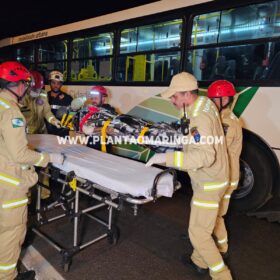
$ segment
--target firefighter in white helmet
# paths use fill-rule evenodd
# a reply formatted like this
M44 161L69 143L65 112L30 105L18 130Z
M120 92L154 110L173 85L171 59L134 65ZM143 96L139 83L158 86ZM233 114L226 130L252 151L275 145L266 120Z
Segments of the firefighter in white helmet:
M203 96L198 96L198 86L196 78L188 72L183 72L173 76L169 88L162 95L162 97L168 99L180 110L184 110L182 123L184 123L183 132L186 135L188 142L183 145L183 151L168 152L161 154L156 154L147 162L146 166L150 166L153 164L161 164L187 171L191 179L193 192L189 226L189 237L194 249L190 258L184 255L183 262L187 265L191 265L198 273L205 273L209 270L212 279L218 280L232 280L231 272L225 264L212 236L218 215L219 205L224 196L228 182L228 159L223 130L218 111L216 107L211 100Z
M61 90L64 81L63 74L60 72L56 70L52 71L51 71L48 77L50 84L50 86L51 90L47 93L48 95L48 100L51 107L51 110L54 115L57 119L61 120L62 117L67 111L70 106L73 99L72 97ZM49 134L59 135L60 136L64 136L69 135L69 130L65 129L60 129L53 125L49 123L46 123L47 129Z
M39 153L28 149L25 128L25 120L18 106L27 92L31 82L31 74L21 63L11 61L0 64L0 84L1 88L0 93L0 241L0 279L4 280L25 279L34 279L35 275L34 271L28 271L17 275L17 262L20 254L21 246L24 240L26 232L27 212L27 193L29 188L36 184L38 177L33 166L45 166L50 162L61 164L63 163L63 156L60 154L51 154Z

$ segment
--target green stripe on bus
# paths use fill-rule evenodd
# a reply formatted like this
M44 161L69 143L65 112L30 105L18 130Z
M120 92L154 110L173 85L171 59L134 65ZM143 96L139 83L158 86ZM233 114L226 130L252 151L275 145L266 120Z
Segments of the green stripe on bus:
M237 101L233 110L234 114L238 117L240 117L256 93L258 89L258 87L252 87L250 88L249 88L239 96ZM244 87L242 88L237 88L237 92L240 92L247 88Z

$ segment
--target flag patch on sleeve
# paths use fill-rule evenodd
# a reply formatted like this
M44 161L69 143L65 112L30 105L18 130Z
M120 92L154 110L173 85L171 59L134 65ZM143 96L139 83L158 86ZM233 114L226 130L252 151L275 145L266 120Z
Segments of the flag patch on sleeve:
M14 128L23 127L24 125L24 119L22 118L13 118L12 121L12 127Z

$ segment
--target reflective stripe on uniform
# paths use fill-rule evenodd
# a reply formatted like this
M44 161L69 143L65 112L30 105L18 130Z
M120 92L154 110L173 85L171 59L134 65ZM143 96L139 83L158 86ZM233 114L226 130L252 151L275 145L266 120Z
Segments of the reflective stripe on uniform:
M24 199L16 200L4 202L2 205L2 208L6 209L9 208L16 208L24 205L28 203L28 199L26 198Z
M63 106L57 105L50 105L51 109L58 109L62 107Z
M226 199L230 199L231 195L229 194L225 194L223 198Z
M223 244L227 242L227 238L223 238L225 239L218 240L219 245L220 244Z
M17 263L14 263L10 264L0 264L0 271L7 271L15 268Z
M34 164L36 166L40 166L41 163L44 159L44 153L43 155L41 152L39 161Z
M212 272L219 272L223 270L225 266L223 261L221 261L221 262L215 265L209 267Z
M195 105L192 115L194 117L196 117L198 114L199 110L205 99L204 97L199 97L199 99Z
M10 107L4 100L0 98L0 106L5 107L3 108L9 109Z
M210 191L220 189L226 187L228 184L227 180L226 182L212 183L204 184L203 187L205 191Z
M236 187L237 186L239 181L231 181L230 186L232 187Z
M2 173L0 173L0 182L2 182L15 186L19 185L20 181L15 178L12 177Z
M41 94L38 96L47 97L47 94L43 93L39 93Z
M206 201L197 200L193 200L193 205L194 205L201 208L213 209L217 209L219 206L220 205L216 202Z
M174 154L174 166L180 168L184 167L183 166L183 152L177 151L175 151Z
M54 116L50 116L52 117L49 117L48 121L50 124L53 118L54 120Z

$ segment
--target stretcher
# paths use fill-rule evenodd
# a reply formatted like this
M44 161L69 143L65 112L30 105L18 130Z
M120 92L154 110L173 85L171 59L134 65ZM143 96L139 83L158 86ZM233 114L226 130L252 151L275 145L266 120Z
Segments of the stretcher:
M79 144L73 145L69 143L59 144L57 136L43 134L39 135L28 135L28 141L30 146L36 150L43 152L61 153L65 155L65 159L62 165L56 164L50 165L46 168L38 169L38 173L51 178L52 182L59 182L61 185L60 197L48 205L42 206L41 195L42 188L52 188L52 186L48 186L39 179L37 186L36 213L36 225L32 227L33 233L47 241L52 246L62 255L63 259L62 263L64 271L68 271L74 255L83 249L101 240L106 238L110 244L116 244L119 237L119 229L113 222L113 210L122 210L124 202L130 204L132 207L134 215L137 215L138 207L149 202L154 202L161 196L171 197L176 190L180 188L180 184L177 180L175 170L172 169L146 168L143 163L129 159L101 152ZM74 223L73 238L73 244L69 247L65 248L53 240L50 236L44 233L39 229L43 225L66 217L70 217ZM99 236L81 244L78 234L81 215L84 215L105 227L105 232ZM104 220L94 213L102 208L108 209L108 217ZM95 202L94 205L83 207L81 198L85 196L89 197ZM50 212L57 209L61 210L54 216L49 216Z

